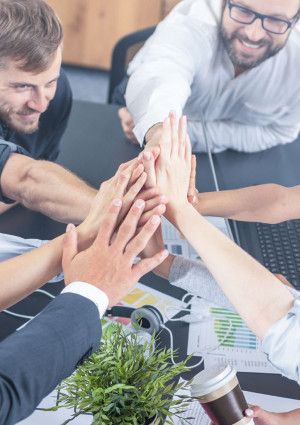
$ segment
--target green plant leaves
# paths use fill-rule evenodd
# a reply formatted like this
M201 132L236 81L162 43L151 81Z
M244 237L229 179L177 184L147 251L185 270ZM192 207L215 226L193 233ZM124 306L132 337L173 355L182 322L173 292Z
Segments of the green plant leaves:
M136 334L126 334L120 325L109 326L109 331L104 332L102 343L99 350L77 369L76 373L61 384L61 395L59 401L59 407L74 407L82 413L93 413L93 425L145 425L145 418L157 417L156 424L164 424L165 416L169 417L168 423L172 424L171 415L179 415L187 408L187 400L181 398L174 400L172 399L175 392L185 384L175 384L176 379L182 373L187 371L186 362L181 362L175 365L171 364L171 350L154 350L154 337L150 342L140 345Z

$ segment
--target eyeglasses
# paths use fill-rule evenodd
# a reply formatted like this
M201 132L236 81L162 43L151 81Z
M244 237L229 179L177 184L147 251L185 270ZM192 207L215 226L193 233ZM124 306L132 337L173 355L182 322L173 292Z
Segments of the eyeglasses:
M260 19L262 23L262 27L267 31L274 34L284 34L294 23L299 17L299 13L290 21L258 13L251 10L245 7L239 6L234 4L229 0L227 0L227 5L229 9L230 18L237 22L248 25L253 23L256 19Z

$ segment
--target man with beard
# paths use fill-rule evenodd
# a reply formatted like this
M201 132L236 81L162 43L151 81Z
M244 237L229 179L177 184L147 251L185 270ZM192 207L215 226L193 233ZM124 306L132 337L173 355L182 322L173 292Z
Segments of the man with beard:
M125 133L141 144L156 145L160 138L163 120L171 109L187 116L189 133L194 151L206 150L203 134L203 126L205 126L212 150L216 152L230 148L240 151L251 152L263 150L276 145L288 143L296 139L300 128L300 80L298 76L300 61L300 33L296 26L299 16L300 0L183 0L157 28L154 34L147 42L130 65L128 70L129 80L126 92L127 109L123 108L119 112Z
M59 153L59 143L66 127L72 104L72 96L68 81L61 70L63 31L59 20L48 4L42 0L0 0L0 174L1 178L0 203L1 213L9 207L3 203L11 204L17 201L32 209L40 211L59 221L79 223L86 217L96 191L68 171L49 161L54 161Z

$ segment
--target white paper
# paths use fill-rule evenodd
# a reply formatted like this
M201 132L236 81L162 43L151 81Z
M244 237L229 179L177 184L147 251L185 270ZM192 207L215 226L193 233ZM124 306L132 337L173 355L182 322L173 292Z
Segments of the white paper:
M162 230L165 246L169 251L171 253L175 255L179 255L192 260L196 260L199 259L199 255L194 249L188 242L177 230L170 222L163 218L162 225ZM225 234L228 235L225 219L217 217L204 217L212 224L220 230Z
M188 354L192 354L204 357L205 368L217 364L225 365L229 364L234 367L237 371L242 372L275 373L279 373L269 362L266 355L262 351L260 341L246 325L238 314L226 309L206 303L209 314L209 318L201 322L190 325L188 343Z

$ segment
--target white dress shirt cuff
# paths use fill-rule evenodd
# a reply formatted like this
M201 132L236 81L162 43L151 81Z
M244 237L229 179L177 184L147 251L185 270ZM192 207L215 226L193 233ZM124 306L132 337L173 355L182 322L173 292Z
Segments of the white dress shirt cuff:
M300 361L299 357L300 347L300 302L299 291L298 293L298 298L295 300L294 305L284 317L271 326L262 341L262 346L263 350L268 356L269 360L282 374L291 379L296 380L300 385Z
M107 296L103 291L88 283L79 281L71 283L64 288L61 293L72 293L80 295L92 301L97 307L99 312L100 318L102 318L109 304L109 300Z

